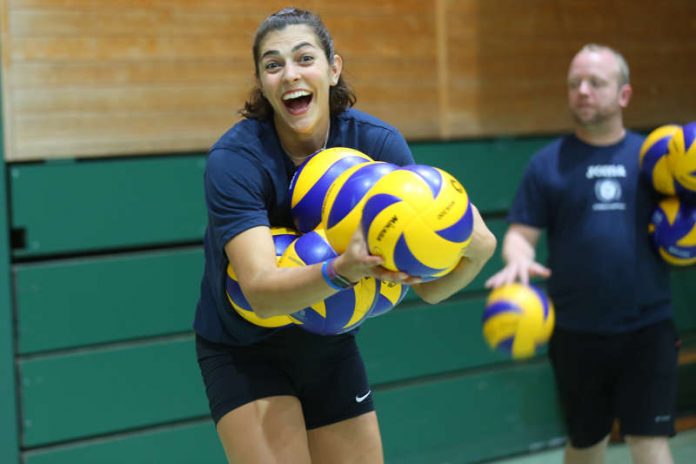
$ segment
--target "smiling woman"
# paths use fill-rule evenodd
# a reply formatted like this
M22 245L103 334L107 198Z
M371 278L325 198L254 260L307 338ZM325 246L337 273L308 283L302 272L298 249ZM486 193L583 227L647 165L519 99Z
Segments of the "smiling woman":
M232 309L225 296L226 268L234 267L238 285L255 317L262 319L287 315L308 308L343 290L334 283L337 279L349 286L365 277L409 285L426 301L441 301L469 283L492 254L495 240L474 208L474 239L454 272L427 284L403 273L382 268L382 258L368 254L363 235L357 227L343 252L330 260L300 267L279 268L277 262L271 227L293 227L289 190L291 176L306 157L325 147L345 147L369 155L372 159L401 166L415 163L409 147L397 128L351 107L357 100L341 76L344 61L334 50L332 39L322 21L311 12L287 8L268 17L257 30L253 46L256 86L241 112L245 118L225 133L210 149L205 172L205 188L209 219L204 242L206 264L194 325L197 336L197 353L212 416L229 461L237 463L382 462L382 444L365 368L352 331L332 336L317 335L292 324L281 327L263 327L248 322Z
M283 148L296 164L319 149L326 147L330 131L330 115L339 113L354 104L356 98L341 76L343 58L334 53L333 42L327 30L316 16L292 16L279 14L270 17L258 30L253 50L256 67L255 71L258 86L241 113L248 118L273 119ZM276 27L281 24L285 25L281 30Z

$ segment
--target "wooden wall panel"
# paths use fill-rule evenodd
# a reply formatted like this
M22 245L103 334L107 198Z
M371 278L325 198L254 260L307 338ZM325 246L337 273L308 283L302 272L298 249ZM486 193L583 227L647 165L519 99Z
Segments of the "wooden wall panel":
M239 119L237 113L254 82L250 48L255 28L267 14L287 4L279 1L128 1L102 2L86 0L6 0L2 5L5 21L3 26L5 87L6 158L11 161L42 159L180 152L205 150L224 130ZM421 122L435 120L438 112L434 74L436 52L433 40L435 27L428 2L398 1L373 2L362 0L346 5L335 2L305 1L298 4L321 13L335 37L337 49L347 57L346 74L358 90L366 89L358 105L381 116L399 115L389 121L425 138L437 130L437 125ZM403 47L422 71L401 80L413 66L403 67ZM410 111L413 100L425 102L416 113ZM378 70L400 81L395 87Z
M549 134L568 130L571 122L566 110L565 75L571 56L586 42L601 42L615 46L625 54L633 70L634 100L625 117L629 126L646 129L668 122L683 123L696 118L696 90L690 82L696 71L696 24L683 21L675 28L675 19L695 16L696 3L689 0L674 0L655 8L651 0L530 0L522 6L513 0L352 1L348 2L309 0L296 3L319 13L333 34L337 51L345 57L345 75L358 93L358 107L395 124L410 140L440 140L516 134ZM6 160L13 161L59 158L168 153L204 150L228 127L240 119L237 113L254 82L250 48L255 28L266 15L287 4L281 1L225 0L121 0L106 2L95 0L0 0L2 23Z
M571 57L585 43L594 42L612 45L623 53L632 68L634 99L626 114L626 122L630 127L651 128L669 121L683 123L696 118L696 88L689 84L696 69L696 43L692 40L696 29L693 22L674 27L674 18L693 17L696 12L696 3L684 0L663 3L656 9L652 1L606 0L581 1L575 0L531 0L524 3L524 8L512 0L469 1L443 0L447 2L446 30L449 61L447 91L450 96L443 135L450 137L557 133L571 128L566 103L565 77Z

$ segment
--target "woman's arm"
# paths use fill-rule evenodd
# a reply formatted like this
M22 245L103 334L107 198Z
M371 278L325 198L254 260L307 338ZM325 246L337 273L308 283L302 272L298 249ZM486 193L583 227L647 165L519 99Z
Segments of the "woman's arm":
M244 231L232 238L225 246L225 252L237 276L239 284L248 302L258 316L262 318L291 313L309 306L329 296L335 292L322 278L320 265L292 268L278 268L273 239L269 227L259 226Z
M287 268L278 267L272 235L268 227L261 226L249 229L237 235L226 244L225 251L238 279L241 288L248 302L256 314L263 318L292 313L310 306L334 294L338 291L328 284L322 274L322 263L299 267ZM402 273L388 271L380 267L383 261L380 257L369 255L361 233L355 233L344 253L336 258L333 263L336 273L355 283L364 277L372 276L387 280L400 281L407 281L408 276Z

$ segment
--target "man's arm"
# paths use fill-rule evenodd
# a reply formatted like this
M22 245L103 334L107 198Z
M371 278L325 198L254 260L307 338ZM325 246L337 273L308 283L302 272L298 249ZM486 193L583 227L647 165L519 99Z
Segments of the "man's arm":
M550 276L551 272L548 268L535 261L535 248L541 233L541 229L517 223L513 223L509 227L503 240L502 255L503 259L506 264L504 268L490 278L486 283L487 288L498 287L518 280L528 285L530 277L541 277L546 278Z

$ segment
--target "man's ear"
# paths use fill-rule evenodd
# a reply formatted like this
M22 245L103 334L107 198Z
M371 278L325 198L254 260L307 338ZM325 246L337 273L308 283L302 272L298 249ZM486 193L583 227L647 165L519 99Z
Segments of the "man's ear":
M630 101L632 94L632 88L630 84L624 84L621 88L619 92L619 103L622 108L626 108Z

